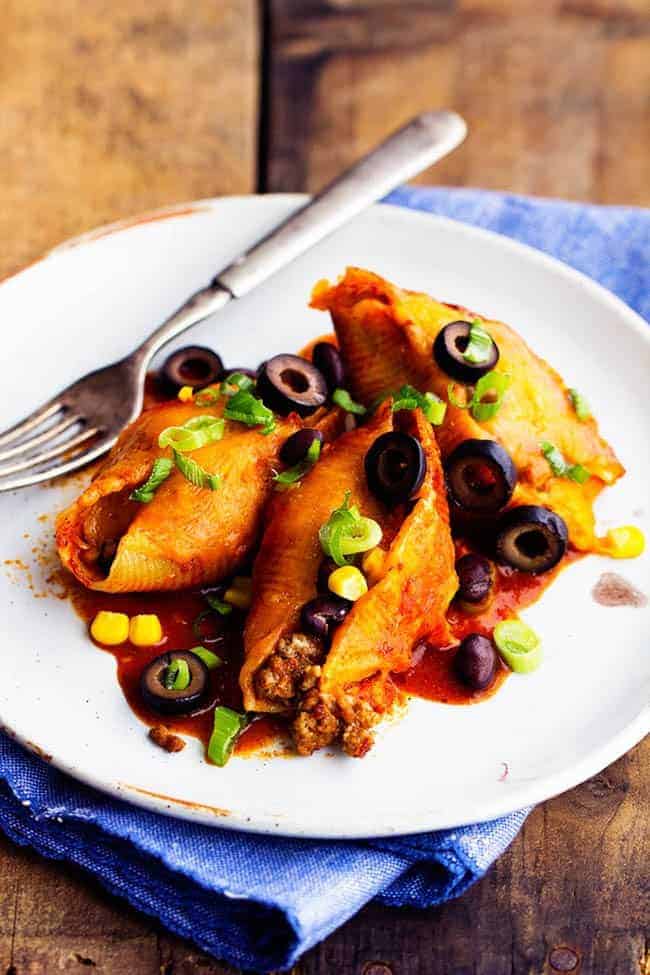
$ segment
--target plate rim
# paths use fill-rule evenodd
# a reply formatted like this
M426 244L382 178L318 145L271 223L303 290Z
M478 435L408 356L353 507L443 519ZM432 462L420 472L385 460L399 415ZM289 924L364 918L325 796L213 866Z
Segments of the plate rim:
M153 795L118 779L108 781L78 768L63 758L46 757L49 765L101 793L152 812L201 824L266 835L320 839L358 840L429 832L433 830L459 828L473 823L486 822L549 799L580 784L619 758L650 733L650 706L649 702L622 728L604 744L594 746L578 761L535 782L517 784L517 802L513 802L507 787L502 797L484 802L479 816L470 817L454 815L453 806L446 816L438 814L436 826L422 824L425 814L420 810L412 822L408 813L399 815L397 825L360 829L349 826L330 830L278 821L277 817L262 811L253 813L255 822L245 812L227 811L190 802L179 797ZM650 328L641 315L605 287L582 272L543 251L497 232L448 217L390 202L379 202L366 209L384 209L397 219L437 222L514 252L580 285L623 317L625 323L641 340L650 346ZM60 242L26 266L0 280L0 287L27 274L40 263L62 255L73 249L90 245L106 237L132 230L152 222L193 216L216 209L220 204L266 200L285 201L298 207L309 199L308 194L290 193L242 194L212 197L160 207L104 224ZM13 727L0 717L0 729L12 739L43 760L48 750L31 739L15 722Z

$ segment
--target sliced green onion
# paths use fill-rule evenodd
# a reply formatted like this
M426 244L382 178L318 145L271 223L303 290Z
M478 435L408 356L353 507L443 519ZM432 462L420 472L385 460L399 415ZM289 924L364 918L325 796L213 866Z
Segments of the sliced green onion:
M568 391L574 410L578 419L583 422L590 418L592 414L589 404L585 397L575 388L568 389Z
M174 449L173 454L175 464L183 476L195 486L199 488L206 488L212 491L216 490L220 487L221 479L219 475L209 473L197 462Z
M199 657L205 664L209 670L214 670L223 665L223 659L208 649L202 646L197 646L188 651Z
M509 375L492 370L480 378L475 385L470 407L471 414L477 421L482 422L493 418L500 409L506 391L510 383Z
M567 471L567 477L581 485L590 479L591 475L590 471L580 464L576 464L569 467Z
M233 396L238 392L252 389L255 385L254 379L241 372L233 372L221 383L221 391L228 396Z
M490 357L493 341L479 320L475 320L470 326L469 339L468 343L463 353L464 360L472 364L478 364L485 363Z
M433 425L440 425L444 419L447 404L432 392L423 393L409 385L404 385L393 397L393 411L421 409L426 419Z
M205 598L211 608L212 609L221 615L229 615L232 611L232 606L229 604L221 600L215 595L210 593L206 593Z
M201 407L214 405L219 399L221 395L220 387L210 387L200 391L194 398L195 405Z
M350 492L347 491L342 506L332 512L327 522L322 525L319 531L319 539L324 553L332 558L338 566L349 564L348 556L367 551L377 546L382 539L382 530L377 522L361 515L357 506L350 506Z
M456 395L456 383L449 383L447 389L448 401L453 406L460 409L468 409L471 404L471 399L468 395L468 391L466 387L463 387L465 392L465 398L462 402Z
M352 399L348 391L344 389L336 388L332 395L332 399L333 403L350 413L357 415L364 415L368 412L363 405L356 402Z
M584 484L591 476L590 472L582 465L578 464L572 465L568 464L561 452L555 445L547 441L540 443L540 449L548 463L552 471L556 476L568 478L580 484Z
M209 740L207 751L208 757L214 764L220 767L225 766L232 753L237 738L250 721L246 716L223 706L215 707L213 730Z
M539 667L543 654L541 641L537 634L526 624L522 621L517 619L509 619L498 623L494 629L493 638L500 655L511 670L517 673L531 673Z
M285 471L280 473L274 473L273 478L277 487L280 488L286 487L296 483L313 467L320 457L321 447L321 442L318 440L313 440L304 459Z
M181 426L174 426L164 429L159 436L158 445L162 448L170 446L176 451L185 452L193 451L222 438L225 424L223 420L210 415L201 415L192 418Z
M160 486L170 475L174 465L172 460L165 458L157 458L154 462L148 480L130 494L129 499L134 501L138 501L144 503L149 503L153 498L156 491Z
M166 667L163 679L164 687L168 690L184 690L189 686L191 677L188 664L186 660L181 658L173 658L168 666Z
M223 415L228 419L243 423L249 426L261 426L263 434L270 434L275 428L275 420L273 412L258 398L246 390L241 390L232 395Z
M448 400L455 407L461 409L470 409L471 414L479 423L493 418L501 407L505 393L510 383L510 376L496 371L490 371L479 379L473 389L465 387L465 402L461 401L456 394L456 384L452 383L448 384Z
M421 406L422 411L429 422L435 426L441 425L446 414L447 405L442 399L432 392L425 392L424 397L425 402Z

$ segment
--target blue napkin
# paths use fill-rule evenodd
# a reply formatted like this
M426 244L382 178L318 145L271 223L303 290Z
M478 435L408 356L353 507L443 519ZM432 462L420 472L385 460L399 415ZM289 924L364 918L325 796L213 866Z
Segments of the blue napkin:
M0 828L17 843L30 846L46 857L70 861L92 873L105 887L203 949L239 967L262 972L291 966L304 951L319 942L374 897L392 906L432 906L459 895L485 872L515 837L527 814L525 810L486 824L428 834L362 842L324 842L264 837L194 825L140 810L75 783L18 746L9 737L0 735ZM621 207L605 208L476 191L404 187L389 197L389 202L448 216L498 231L547 251L602 282L639 311L650 317L650 213Z

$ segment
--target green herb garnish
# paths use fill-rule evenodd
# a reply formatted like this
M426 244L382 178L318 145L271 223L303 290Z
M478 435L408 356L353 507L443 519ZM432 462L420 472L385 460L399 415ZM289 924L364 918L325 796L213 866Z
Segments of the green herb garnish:
M296 483L311 469L318 460L321 452L321 442L318 440L313 440L304 459L283 472L274 474L273 478L278 488L286 487Z
M361 515L357 505L350 505L350 492L348 491L341 506L332 512L327 522L322 525L319 531L319 539L324 553L332 558L339 567L350 563L348 556L367 551L379 545L382 537L382 530L377 522Z
M214 405L219 399L221 395L220 387L210 387L200 391L195 395L194 400L195 405L201 407Z
M588 402L584 396L575 388L568 389L570 399L577 417L582 423L591 417L591 410Z
M456 395L454 383L448 384L448 398L450 403L458 409L469 409L474 419L480 423L493 418L501 407L505 393L510 385L510 376L496 371L490 371L480 378L471 391L471 397L466 387L466 397L464 403Z
M241 372L233 372L221 384L221 392L227 396L232 396L241 391L250 391L255 385L255 381L249 376Z
M361 416L367 413L366 408L361 404L354 401L347 390L338 388L332 393L332 399L333 403L350 413Z
M248 717L223 706L215 707L213 730L209 740L207 751L208 757L214 764L220 767L225 766L231 755L237 739L249 722Z
M184 690L189 686L191 678L188 664L186 660L182 658L173 658L165 670L163 678L163 683L166 690Z
M164 448L170 445L175 451L190 452L221 439L223 435L225 425L223 420L209 415L200 415L190 419L181 426L174 426L164 429L159 436L158 441L159 447Z
M572 465L568 464L558 447L547 441L540 443L540 450L549 464L552 471L556 476L568 478L580 484L584 484L591 476L590 472L583 466L579 464Z
M173 450L173 454L175 463L180 472L190 483L199 488L204 488L214 491L220 487L221 479L220 475L208 473L198 462L191 458L185 456L177 450Z
M487 362L490 356L493 343L492 339L479 320L474 320L470 327L468 344L462 354L466 362L478 365Z
M412 386L406 385L401 387L399 391L393 394L393 411L421 409L426 419L433 425L440 425L443 421L446 412L447 404L432 392L422 393Z
M498 623L494 629L493 638L500 655L511 670L517 673L531 673L539 667L542 659L542 645L539 636L526 624L522 621L517 619L509 619Z
M274 431L276 426L273 412L259 399L247 390L243 389L232 395L223 415L228 419L243 423L249 426L262 426L262 434L266 435Z
M223 660L217 655L208 649L202 646L197 646L188 651L199 657L205 664L209 670L214 670L223 665Z
M170 475L174 465L172 460L165 458L157 458L154 462L148 480L129 495L130 500L148 503L152 500L156 491L160 486Z

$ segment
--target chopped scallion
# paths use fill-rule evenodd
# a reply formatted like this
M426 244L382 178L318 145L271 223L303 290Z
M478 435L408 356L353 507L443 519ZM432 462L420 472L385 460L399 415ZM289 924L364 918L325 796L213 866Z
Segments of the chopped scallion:
M492 339L479 320L475 320L470 327L468 344L462 354L466 362L473 364L479 364L487 362L490 356L493 343Z
M270 434L275 428L275 420L273 412L259 399L246 389L242 389L232 395L224 412L225 418L246 424L248 426L261 426L263 435Z
M223 660L217 655L208 649L202 646L197 646L188 651L199 657L205 664L209 670L214 670L223 665Z
M493 638L500 655L511 670L517 673L531 673L539 667L543 654L541 641L538 635L526 624L522 621L517 619L508 619L497 624L493 633Z
M222 419L207 415L201 415L192 418L181 426L174 426L164 429L159 436L158 441L159 447L163 448L170 446L175 450L183 453L193 451L222 438L224 430L224 423Z
M218 386L204 389L197 393L194 399L195 404L200 407L211 406L215 404L219 399L221 395L220 388Z
M130 494L129 499L135 501L145 503L149 503L153 498L156 491L160 486L170 475L174 465L172 460L165 458L157 458L154 462L148 480Z
M242 372L233 372L221 383L221 390L225 396L234 396L237 392L251 390L255 385L254 379Z
M324 553L332 558L339 567L350 563L349 556L375 548L381 542L382 532L380 525L374 520L361 515L356 505L350 506L350 492L348 491L341 506L332 512L327 522L322 525L319 531L319 539Z
M413 386L405 385L393 396L393 411L421 409L426 419L433 425L440 425L444 419L447 404L432 392L422 393Z
M321 442L315 439L310 445L306 455L304 459L283 472L274 474L273 478L277 487L280 488L286 487L296 483L310 470L319 459L321 448Z
M209 759L217 766L224 767L231 755L236 741L238 737L249 722L248 717L223 706L215 707L213 730L209 740L207 752Z
M540 443L540 449L548 463L553 473L557 476L570 479L580 484L584 484L591 477L590 473L583 465L579 464L570 465L565 459L560 450L553 444L547 441Z
M165 670L163 679L164 687L168 690L184 690L189 686L191 678L189 667L187 661L182 658L173 658Z
M216 474L212 474L207 471L196 461L188 457L174 449L173 454L175 464L183 476L195 486L199 488L206 488L214 492L219 488L221 481L221 477Z
M588 402L584 396L575 388L568 389L570 399L577 417L582 423L591 417L591 410Z
M474 419L480 422L492 419L500 409L506 392L510 383L510 376L493 370L487 373L479 379L473 389L465 387L464 401L459 398L456 393L456 385L451 382L448 386L448 399L452 406L461 409L469 409Z
M350 413L361 416L367 413L366 407L361 404L354 401L351 397L349 392L346 389L336 388L332 395L332 399L333 403Z
M472 415L479 423L493 418L500 409L506 391L510 383L510 376L496 371L491 371L479 379L476 384L470 405L470 411Z

